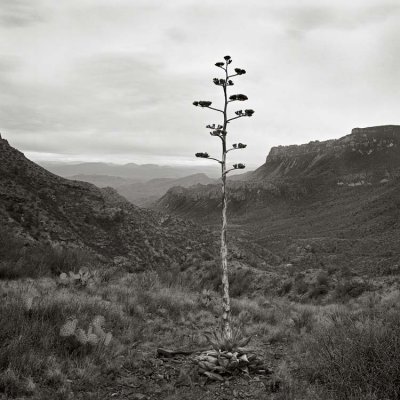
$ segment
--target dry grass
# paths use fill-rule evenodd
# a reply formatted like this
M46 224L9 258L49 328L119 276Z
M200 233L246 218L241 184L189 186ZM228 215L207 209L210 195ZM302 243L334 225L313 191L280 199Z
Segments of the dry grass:
M27 279L0 281L1 302L0 307L0 344L0 392L11 398L32 395L42 398L47 393L52 393L55 398L69 398L79 391L89 393L98 391L99 382L104 383L105 370L120 369L121 356L128 364L134 347L153 350L158 346L188 346L199 345L204 339L200 333L215 325L214 303L205 305L200 301L202 294L188 291L179 286L164 286L154 272L139 274L117 274L105 280L101 273L96 274L94 284L89 287L73 286L60 286L54 278ZM71 348L59 334L60 327L70 318L78 318L80 326L87 327L95 315L104 315L106 322L105 330L114 334L110 348L104 349L100 352Z
M45 244L35 244L13 237L11 234L0 228L0 279L38 278L44 276L58 275L63 272L67 272L71 271L76 272L82 267L88 265L93 265L94 259L92 255L83 249L77 248L70 248L58 246L53 246Z
M66 346L59 334L60 328L69 316L78 316L83 321L88 321L96 315L104 315L109 328L114 332L119 332L129 328L129 323L118 308L71 289L59 289L47 282L10 282L2 287L3 296L0 311L0 342L2 346L0 352L0 391L11 397L26 395L29 387L29 391L36 392L43 389L58 392L70 393L69 379L74 379L78 388L82 383L82 379L79 375L79 369L91 368L99 373L101 367L110 356L106 351L84 354L75 349L71 349ZM26 300L29 292L34 292L38 295L29 309Z
M192 291L169 279L165 283L155 271L133 274L114 270L102 270L94 274L94 283L87 287L69 285L63 288L53 277L0 281L0 391L10 398L25 396L41 399L72 399L80 394L95 397L102 385L108 385L107 377L119 372L122 364L127 370L137 368L136 358L141 354L147 354L159 346L194 347L205 344L203 333L217 326L221 308L219 294L210 290ZM296 303L285 298L243 297L231 299L234 323L244 329L244 335L254 335L252 344L270 351L277 347L286 349L269 390L270 399L309 400L321 398L354 399L368 398L375 399L399 395L395 388L398 383L400 320L398 314L399 294L393 292L380 299L368 300L367 296L340 306ZM114 335L109 349L82 351L68 346L59 335L59 329L69 317L75 317L86 327L96 314L106 318L106 331ZM31 308L27 307L26 297L30 293L35 295ZM363 397L353 397L362 392Z
M399 309L390 309L382 307L376 307L358 312L339 312L328 315L325 323L318 325L313 332L303 344L304 358L303 369L310 381L323 386L332 398L337 399L398 399L400 394L400 324Z

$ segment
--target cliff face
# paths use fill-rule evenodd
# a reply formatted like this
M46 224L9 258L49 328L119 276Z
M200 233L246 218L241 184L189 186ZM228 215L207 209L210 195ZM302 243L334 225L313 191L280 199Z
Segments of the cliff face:
M388 125L383 126L364 128L354 128L351 134L338 139L320 142L316 141L301 145L281 146L272 148L266 159L266 163L254 172L251 176L250 180L269 180L297 178L318 178L341 185L368 184L380 183L394 178L400 174L400 126Z
M261 208L266 206L305 199L313 195L328 196L330 191L342 188L365 187L379 187L397 179L400 175L400 126L389 125L369 128L354 128L351 134L335 140L315 141L303 145L281 146L272 148L267 157L265 164L252 173L247 173L245 181L229 181L229 211L235 215L247 214L249 210ZM158 201L156 208L186 216L205 217L218 212L221 201L220 185L201 185L185 189L181 188L172 188Z
M364 128L354 128L350 135L345 136L336 140L318 141L313 141L307 144L298 145L282 146L273 147L267 157L266 162L271 162L286 158L294 158L300 156L311 154L317 154L334 152L338 155L342 152L347 150L358 153L368 155L375 151L381 151L387 148L391 148L399 145L400 139L400 126L392 125L381 126Z

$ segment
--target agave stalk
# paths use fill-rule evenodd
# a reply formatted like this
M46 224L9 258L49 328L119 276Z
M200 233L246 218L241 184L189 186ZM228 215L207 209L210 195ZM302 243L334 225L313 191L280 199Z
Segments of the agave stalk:
M227 228L228 224L227 219L227 185L226 178L229 172L236 169L245 169L245 164L234 164L232 168L227 169L227 154L231 151L246 148L244 143L234 144L229 149L227 145L227 129L228 125L231 121L239 118L252 116L254 112L252 109L235 111L236 117L228 118L228 106L230 102L247 100L247 96L240 94L235 94L228 97L228 86L233 86L232 77L245 74L245 70L236 67L234 74L229 75L229 66L232 61L231 56L224 56L225 62L219 62L215 64L216 66L224 71L224 79L213 78L214 85L222 86L224 103L222 109L211 107L212 102L208 101L196 101L192 104L204 108L208 108L214 111L222 113L223 117L222 121L222 125L207 125L206 127L212 130L209 135L220 138L222 146L221 159L210 157L208 153L196 153L196 157L215 160L221 165L222 212L221 243L221 248L220 252L221 256L222 284L222 300L223 312L222 317L223 335L225 340L232 340L231 314L228 267Z

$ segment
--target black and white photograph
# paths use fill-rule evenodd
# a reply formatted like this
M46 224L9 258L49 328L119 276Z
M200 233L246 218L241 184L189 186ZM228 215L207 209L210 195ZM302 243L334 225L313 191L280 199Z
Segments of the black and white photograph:
M0 0L0 400L400 400L400 1L393 0Z

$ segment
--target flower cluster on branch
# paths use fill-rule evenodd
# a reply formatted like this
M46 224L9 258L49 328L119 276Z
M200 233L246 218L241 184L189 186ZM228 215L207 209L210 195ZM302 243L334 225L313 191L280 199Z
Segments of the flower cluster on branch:
M242 94L233 94L235 95L231 95L229 98L230 101L243 101L248 100L248 97L246 95Z
M196 153L195 156L199 158L209 158L209 154L206 152L198 152L200 153Z
M253 115L254 114L254 110L250 109L245 109L247 110L242 111L244 110L239 110L235 112L236 115L241 116L249 116L249 117Z
M194 106L207 107L211 106L212 102L210 101L194 101L193 104Z
M233 167L235 169L244 169L245 167L245 165L241 163L237 163L239 164L234 164Z
M235 68L235 71L237 75L242 75L246 73L247 72L243 69L237 68Z
M247 147L247 145L242 143L237 143L236 145L236 143L232 145L234 149L242 149Z

